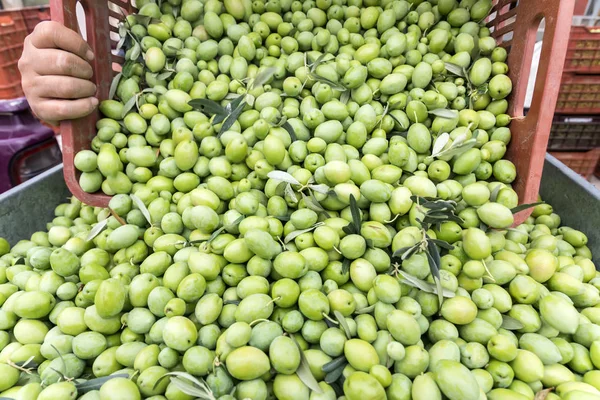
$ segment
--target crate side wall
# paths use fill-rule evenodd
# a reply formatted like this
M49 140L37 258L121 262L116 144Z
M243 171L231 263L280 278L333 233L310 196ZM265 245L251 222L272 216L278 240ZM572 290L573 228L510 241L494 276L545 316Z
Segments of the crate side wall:
M66 202L71 195L68 190L64 181L62 164L12 189L0 195L0 237L4 237L12 245L23 239L29 239L34 232L46 229L46 224L54 218L54 208L59 204Z

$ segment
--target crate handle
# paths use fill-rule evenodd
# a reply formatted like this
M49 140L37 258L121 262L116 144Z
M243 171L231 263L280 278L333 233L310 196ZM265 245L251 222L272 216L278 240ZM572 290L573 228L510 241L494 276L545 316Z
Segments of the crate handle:
M95 75L90 79L97 85L97 95L100 100L107 98L112 78L112 71L106 67L107 55L111 55L110 41L106 39L110 36L109 15L107 1L93 0L50 0L51 19L79 33L79 25L77 17L77 3L81 4L85 13L87 41L95 53L95 59L91 64ZM95 122L99 117L99 111L97 110L90 115L81 119L76 122L77 130L74 129L74 121L61 121L60 128L63 144L64 177L69 190L79 199L90 205L104 207L108 205L109 197L102 194L89 194L84 192L79 185L77 172L73 162L76 150L86 138L91 138L96 134Z
M515 164L520 173L513 185L522 203L532 203L537 201L545 156L568 46L569 38L564 32L570 32L575 0L545 1L519 1L516 9L508 10L515 0L499 0L495 7L497 14L491 25L496 27L495 36L502 36L513 30L513 40L505 45L511 45L508 58L509 75L513 82L513 91L509 99L509 114L515 118L511 124L511 129L515 133L506 157ZM542 46L532 102L528 114L524 116L524 106L538 28L541 20L545 18L544 46ZM523 222L532 211L528 210L518 214L515 219L516 223ZM509 27L507 17L516 15L517 20Z

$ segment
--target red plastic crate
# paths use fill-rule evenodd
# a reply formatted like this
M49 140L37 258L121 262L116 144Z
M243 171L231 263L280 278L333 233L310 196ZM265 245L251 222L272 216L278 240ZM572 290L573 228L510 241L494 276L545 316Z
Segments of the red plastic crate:
M17 64L22 52L24 40L28 34L26 25L23 16L19 10L0 11L0 100L17 98L23 96L20 81L21 77Z
M585 26L572 26L571 31L565 65L565 72L585 74L600 74L600 27L596 26L591 27Z
M557 101L556 108L556 113L565 114L596 114L600 113L600 75L586 75L564 74L560 86L560 90Z
M555 115L548 145L548 150L553 151L559 150L562 151L579 151L590 150L596 148L600 148L600 116L592 115L559 115Z
M49 20L51 19L50 10L50 6L37 6L33 7L28 7L20 9L25 21L26 26L29 33L33 32L34 29L37 24L43 21Z
M558 159L568 167L579 174L588 179L593 175L600 160L600 147L586 152L551 152L552 155Z
M508 112L513 116L520 117L511 123L513 137L508 156L516 165L519 174L514 186L523 204L537 201L547 143L559 87L558 83L561 76L569 38L562 33L570 29L575 0L520 1L516 0L493 0L494 8L488 22L492 34L500 44L509 50L508 64L514 88L509 100L511 106ZM112 44L110 33L117 33L117 21L122 19L122 14L109 9L109 3L122 9L124 13L132 12L133 7L130 1L120 0L101 1L95 0L80 0L85 11L88 41L96 54L109 55L96 58L93 64L95 75L93 79L97 86L100 100L107 98L111 81L123 59L111 53ZM60 125L63 139L64 173L68 187L75 196L90 205L107 206L110 197L100 194L88 194L82 191L78 183L78 174L73 164L74 155L80 150L88 148L96 133L95 124L100 115L96 112L85 118L74 121L65 121ZM542 18L546 19L543 50L537 76L535 94L528 115L524 117L524 104L538 27ZM79 30L76 14L76 0L51 0L51 13L53 19L75 30ZM530 213L525 211L517 216L516 222L522 222Z

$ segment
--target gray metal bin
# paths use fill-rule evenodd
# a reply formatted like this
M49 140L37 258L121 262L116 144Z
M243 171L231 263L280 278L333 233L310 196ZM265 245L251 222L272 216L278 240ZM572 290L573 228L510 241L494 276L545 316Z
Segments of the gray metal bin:
M0 196L0 237L5 237L12 245L21 239L29 238L32 233L39 230L44 230L46 225L53 217L54 206L67 201L70 195L62 177L62 166L57 166L51 170ZM585 232L589 239L589 246L594 254L594 262L600 266L600 192L592 185L552 156L547 154L541 186L541 195L546 202L550 203L562 218L562 223Z

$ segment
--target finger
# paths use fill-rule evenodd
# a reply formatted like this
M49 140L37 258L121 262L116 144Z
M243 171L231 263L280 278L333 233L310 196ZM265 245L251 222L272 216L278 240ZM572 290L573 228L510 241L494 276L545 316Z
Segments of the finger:
M88 80L71 77L52 75L54 76L40 76L35 81L35 91L37 96L41 98L54 99L76 99L87 98L95 95L96 91L96 85Z
M93 70L90 64L76 55L63 50L55 49L44 49L36 51L35 57L40 61L38 63L34 63L34 70L40 75L50 75L69 76L89 80L93 75Z
M90 61L94 59L94 54L89 46L79 34L54 21L44 21L36 26L34 32L31 36L31 42L37 49L45 49L58 48L75 54L82 58Z
M96 108L98 104L98 100L92 96L87 98L72 100L60 100L50 99L40 102L35 113L43 120L48 121L58 121L76 119L84 117L92 113Z

